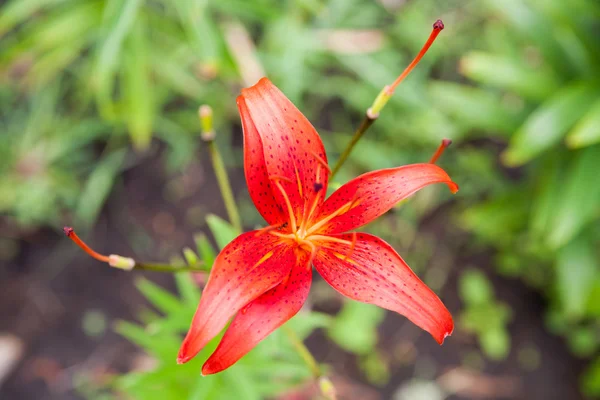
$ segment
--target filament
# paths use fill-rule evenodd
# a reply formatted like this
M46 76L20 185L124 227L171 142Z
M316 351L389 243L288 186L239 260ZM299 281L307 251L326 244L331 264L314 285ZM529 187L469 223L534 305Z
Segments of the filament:
M429 162L431 164L435 164L438 159L442 155L446 148L450 146L452 142L450 139L443 139L441 143L432 157Z
M353 254L355 247L357 239L357 235L356 232L352 232L352 240L350 248L348 252L344 258L343 261L345 261Z
M314 225L307 231L307 235L310 235L318 230L335 217L348 211L353 208L361 202L357 199L346 203L339 208L335 211L319 221Z
M306 239L328 242L331 242L343 244L347 245L352 246L352 242L344 239L341 239L325 235L312 235Z
M392 85L387 88L388 95L391 95L397 87L415 67L420 61L435 40L439 33L444 29L444 25L441 20L437 20L433 25L433 29L428 39L418 54L410 64L394 82Z
M64 227L63 230L66 236L70 238L74 242L81 248L89 255L94 258L100 261L108 263L109 261L109 257L96 252L92 249L80 239L74 231L72 227Z
M288 211L292 232L296 232L297 229L296 220L291 203L288 196L283 187L279 181L282 177L270 177L270 179L274 180L276 186L277 186L281 193L284 198ZM284 178L284 180L286 179L288 178Z
M331 175L332 172L326 161L313 151L311 151L311 155L318 161L320 165L324 167L328 172Z

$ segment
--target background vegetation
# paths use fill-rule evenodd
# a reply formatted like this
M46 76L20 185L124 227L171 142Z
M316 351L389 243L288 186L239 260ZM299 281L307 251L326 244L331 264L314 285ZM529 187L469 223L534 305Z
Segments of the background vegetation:
M393 244L450 306L458 321L457 334L431 356L437 360L449 346L467 346L458 359L439 362L494 376L495 366L513 362L524 371L536 371L548 356L540 346L514 347L521 323L531 330L542 329L544 338L557 336L573 355L563 361L578 366L577 394L600 397L600 270L598 249L600 205L600 4L593 0L418 1L384 0L193 1L181 0L13 0L0 3L0 252L2 284L9 285L50 264L53 272L38 279L38 284L62 295L48 280L66 279L61 266L73 261L55 237L63 224L72 224L89 237L101 241L119 232L128 250L153 257L176 258L184 244L193 248L192 231L209 234L219 248L231 234L229 225L207 213L222 211L201 140L196 111L201 103L214 107L218 143L230 168L245 227L261 224L241 182L241 133L234 99L241 87L248 86L267 74L317 126L332 160L336 158L381 87L392 82L422 45L435 18L442 18L447 26L423 61L398 91L338 177L340 183L364 171L426 160L444 136L455 142L440 163L462 188L454 198L436 189L426 191L368 228ZM122 364L107 373L70 374L67 393L96 397L125 392L134 398L225 398L261 398L282 394L311 379L310 371L279 331L231 371L212 379L199 379L199 359L183 368L174 364L176 350L197 303L200 292L191 276L177 275L177 290L161 277L165 290L145 279L136 286L159 313L142 310L143 299L136 297L136 312L115 315L138 323L118 322L116 331L149 353L156 363L144 374ZM383 311L341 300L317 284L308 311L290 322L292 331L308 342L318 360L332 365L331 371L374 387L400 387L397 397L416 390L425 399L455 394L468 398L474 394L455 392L440 373L422 374L412 371L398 381L398 365L387 358L381 343L395 343ZM29 361L41 352L34 339L7 325L0 328L23 338L29 347L7 384L16 394ZM80 331L101 337L111 330L101 304L83 314ZM200 256L209 266L216 250L204 239L197 240L198 249L185 251L188 263ZM131 195L142 204L152 204L154 213L116 213ZM529 321L514 304L541 304L542 321ZM331 342L351 358L326 359L318 354ZM148 167L157 176L157 184L135 185ZM78 268L95 269L100 266L77 257ZM153 227L173 226L170 235L159 235ZM179 218L169 217L174 207L186 208ZM407 375L417 377L420 385L409 385ZM346 361L357 371L340 370ZM121 273L111 278L130 280Z

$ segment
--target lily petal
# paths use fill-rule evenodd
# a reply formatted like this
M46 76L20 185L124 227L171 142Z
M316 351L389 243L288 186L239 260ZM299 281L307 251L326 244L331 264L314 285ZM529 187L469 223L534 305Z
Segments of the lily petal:
M306 207L308 213L312 209L315 200L320 207L326 192L328 179L326 154L320 138L315 129L306 118L277 87L266 78L262 78L256 85L243 90L237 101L238 107L242 118L247 158L246 167L246 176L253 200L263 215L266 209L271 209L271 194L274 194L278 204L287 212L287 201L273 181L277 180L284 190L297 220L302 219ZM265 167L259 166L262 157ZM269 187L266 181L270 179L272 181Z
M328 198L323 205L315 221L323 220L336 212L340 213L326 223L320 231L322 233L341 233L357 228L370 222L385 213L400 201L408 197L420 189L428 185L438 183L445 183L454 194L458 190L458 186L450 178L444 170L433 164L412 164L396 168L384 169L365 173L343 185ZM350 210L343 212L338 212L346 207Z
M355 300L376 305L401 314L420 327L431 334L438 343L442 344L445 337L449 336L453 330L453 321L450 313L435 293L420 280L391 246L376 236L361 233L353 234L332 235L332 237L352 242L353 246L336 242L324 242L313 263L318 272L332 287L344 295Z
M236 362L276 329L296 314L302 307L308 296L312 277L311 266L307 264L309 257L307 253L298 254L298 260L296 266L292 270L289 277L277 286L256 299L240 311L233 320L216 350L206 362L201 370L204 375L217 373L227 368Z
M257 236L257 231L252 231L240 235L224 248L217 257L214 264L189 330L183 342L177 359L178 363L185 363L195 356L208 342L222 330L233 315L249 303L277 285L288 276L291 269L296 264L296 257L293 249L287 245L279 243L278 238L271 235L263 235Z
M274 193L277 189L273 187L272 182L269 178L269 174L267 170L262 147L262 142L243 99L238 98L237 102L241 118L244 135L244 170L249 193L257 209L269 225L279 225L288 220L285 206L280 205Z

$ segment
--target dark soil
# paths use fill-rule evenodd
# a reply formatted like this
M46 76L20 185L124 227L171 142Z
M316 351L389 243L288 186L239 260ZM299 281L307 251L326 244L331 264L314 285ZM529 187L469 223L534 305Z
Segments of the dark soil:
M108 328L103 334L95 338L85 334L82 325L84 315L92 309L103 313L109 322L119 319L133 319L144 303L133 284L134 274L112 269L87 257L72 245L57 226L57 231L47 230L28 235L21 242L20 252L13 262L0 266L0 333L11 333L25 340L25 351L17 366L0 387L0 400L80 399L72 384L72 377L83 371L127 370L139 350ZM329 342L322 333L315 333L307 342L318 359L332 365L340 386L349 382L362 388L351 391L345 398L374 398L391 399L398 388L412 378L434 379L449 392L456 392L451 398L579 399L578 382L584 363L571 356L562 340L543 329L544 300L518 281L501 278L493 274L491 267L487 272L493 283L498 299L510 305L514 313L511 325L512 351L507 360L499 363L486 361L479 372L463 367L465 358L479 349L475 339L459 330L441 347L400 316L389 314L381 327L379 350L389 362L391 379L381 387L371 385L357 366L357 359ZM199 204L196 214L208 211L223 215L223 206L207 163L195 163L183 173L167 177L158 154L128 171L117 185L93 231L83 236L100 251L137 256L141 259L167 259L192 243L192 234L202 229L187 212ZM480 257L476 265L489 265L490 254L456 257L441 297L455 316L462 307L456 293L458 273L463 266L474 263L472 257ZM527 370L519 360L518 350L533 345L541 355L536 370ZM451 240L439 217L425 224L425 229L436 234L441 241ZM182 191L170 201L165 200L165 184L174 179L180 179ZM147 277L167 287L173 284L171 277L157 273L145 273ZM242 174L240 170L232 179L241 196L245 194ZM465 384L459 390L451 387L457 382Z

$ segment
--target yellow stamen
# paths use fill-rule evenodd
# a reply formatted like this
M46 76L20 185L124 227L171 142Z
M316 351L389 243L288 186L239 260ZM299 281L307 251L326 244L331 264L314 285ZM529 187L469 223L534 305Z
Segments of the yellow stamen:
M314 240L327 242L331 242L343 244L350 246L352 246L352 242L347 240L337 238L325 235L312 235L306 238L309 240Z
M273 175L269 176L270 181L271 180L278 181L284 181L288 183L292 183L294 182L290 179L286 177L279 175Z
M321 195L317 193L317 194L313 200L313 203L310 210L308 214L304 220L304 224L303 224L305 227L308 226L313 215L313 214L317 208L319 202L320 196Z
M319 202L320 197L320 193L318 191L313 199L310 209L305 205L303 213L302 220L300 224L300 231L304 232L308 226L311 218ZM316 183L320 183L320 177L321 167L317 165L316 179ZM306 214L308 210L308 215Z
M280 224L270 225L263 228L258 229L255 235L256 236L260 236L271 231L279 229L285 227L287 223L282 223L284 224Z
M257 267L266 261L274 255L273 251L270 251L267 253L256 263L254 265L252 268L253 269Z
M307 270L308 270L311 268L312 264L313 261L316 256L318 249L314 244L309 241L307 241L307 242L311 248L311 254L306 266Z
M283 187L279 181L280 177L270 177L271 180L274 180L275 184L278 188L283 196L287 206L292 232L296 232L297 229L296 220L292 206L288 196Z
M281 238L296 240L296 236L294 233L290 233L286 234L272 231L269 231L268 233L274 236Z
M330 175L331 175L332 172L326 161L322 159L319 155L312 151L311 152L311 153L320 164L322 166L327 170Z
M356 243L357 239L357 235L356 232L352 232L352 240L350 248L343 261L345 261L352 255L355 248Z
M304 198L303 197L302 183L299 175L299 172L294 162L294 168L296 176L297 183L299 195L300 195L300 198Z
M346 257L346 255L333 251L330 252L336 257L345 262L358 266L359 264L355 261Z
M319 221L315 224L307 231L307 235L311 235L313 233L317 231L325 225L334 218L341 214L345 213L349 211L353 208L360 204L360 200L355 199L343 205L335 211Z

